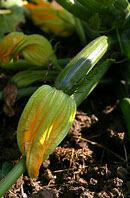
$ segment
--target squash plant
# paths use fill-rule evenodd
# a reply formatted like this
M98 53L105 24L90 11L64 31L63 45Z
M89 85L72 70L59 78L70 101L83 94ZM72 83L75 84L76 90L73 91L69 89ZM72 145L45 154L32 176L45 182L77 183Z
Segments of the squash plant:
M64 9L60 8L60 11L56 10L52 5L45 1L44 3L40 0L33 0L34 5L29 4L25 7L29 10L28 15L33 21L35 25L39 26L41 30L47 33L52 32L59 36L59 35L65 37L72 34L77 25L78 23L79 33L84 45L86 42L86 34L91 41L87 46L86 46L62 69L59 64L51 45L47 39L38 35L27 35L15 32L7 35L0 42L0 59L2 68L8 68L17 69L18 64L15 62L19 59L21 68L27 69L31 63L30 71L21 71L15 75L9 80L19 88L23 88L38 80L43 81L40 72L42 67L46 68L46 63L53 63L56 70L54 75L58 75L53 86L47 85L43 85L38 88L34 88L35 91L30 98L24 109L19 121L17 129L17 138L18 146L23 156L6 177L1 180L0 185L0 197L2 197L23 173L27 170L29 176L33 178L38 176L40 167L43 161L45 161L65 137L73 123L77 107L81 104L83 100L87 98L99 82L102 77L113 62L117 63L115 59L124 56L127 63L129 62L130 46L129 32L130 10L130 4L128 0L71 0L56 0ZM128 131L130 130L129 122L130 112L130 103L129 98L123 97L120 104L123 112ZM38 9L43 10L47 10L48 16L39 15ZM115 44L118 44L119 48L117 51L114 51ZM46 24L44 20L40 23L39 17L43 19L48 19ZM67 24L64 16L68 16L69 22ZM20 60L21 56L27 63ZM35 72L31 69L38 68ZM52 70L49 75L53 74ZM70 29L66 30L67 26ZM75 22L78 20L77 24ZM53 24L54 21L56 25Z
M90 43L78 54L72 60L59 74L53 88L52 86L44 85L36 90L27 103L19 121L17 131L17 138L19 147L23 157L21 159L9 173L0 183L0 198L11 187L20 176L27 169L28 173L30 177L34 177L38 176L39 169L43 161L45 161L54 150L57 147L67 134L69 130L72 125L76 111L76 107L85 99L98 83L101 78L114 60L108 58L105 60L101 60L101 62L97 63L104 55L110 47L111 43L108 37L104 36L101 36Z

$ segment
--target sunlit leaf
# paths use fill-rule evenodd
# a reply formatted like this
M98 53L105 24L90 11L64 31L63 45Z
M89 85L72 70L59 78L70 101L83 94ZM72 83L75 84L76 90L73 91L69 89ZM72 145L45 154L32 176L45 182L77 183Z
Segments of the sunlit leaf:
M11 8L10 9L11 13L9 14L0 15L0 27L3 27L1 28L0 29L0 37L4 36L4 34L9 33L13 31L16 31L18 27L18 25L25 22L24 11L24 10L19 7L13 7Z

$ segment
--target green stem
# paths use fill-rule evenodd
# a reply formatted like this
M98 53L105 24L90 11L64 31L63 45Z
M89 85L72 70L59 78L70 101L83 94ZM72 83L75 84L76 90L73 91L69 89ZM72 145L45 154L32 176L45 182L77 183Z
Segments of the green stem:
M126 17L126 21L128 21L130 14L130 3L129 3L125 11Z
M59 59L57 60L58 64L62 67L65 67L71 60L71 58L67 58L63 59Z
M33 67L37 67L35 66L30 64L23 60L19 60L15 63L12 63L14 62L2 65L0 65L0 67L3 67L1 68L12 70L17 71L21 70L20 71L24 69L28 69Z
M26 169L25 161L25 157L23 157L14 167L8 174L6 177L1 180L0 185L0 197L4 196L4 195L9 189L16 181L25 171Z
M124 52L121 40L120 35L118 29L116 29L117 37L120 47L121 53L124 54Z
M60 71L62 70L62 68L59 64L57 58L55 57L52 61L52 63L57 70Z
M48 65L41 67L43 66L39 67L34 65L32 65L28 63L24 60L19 60L15 63L10 63L2 65L0 65L1 68L12 70L17 71L19 71L31 68L32 69L37 69L44 68L44 69L48 68ZM54 64L57 64L55 65L57 69L58 66L58 70L61 70L61 67L66 65L71 60L68 58L66 59L56 59L58 60L54 61Z
M127 127L128 135L130 141L130 98L124 97L124 98L120 100L120 105L123 115L125 123Z
M87 42L85 32L81 22L80 19L79 19L75 17L75 27L76 31L79 36L81 42L83 46L85 46Z

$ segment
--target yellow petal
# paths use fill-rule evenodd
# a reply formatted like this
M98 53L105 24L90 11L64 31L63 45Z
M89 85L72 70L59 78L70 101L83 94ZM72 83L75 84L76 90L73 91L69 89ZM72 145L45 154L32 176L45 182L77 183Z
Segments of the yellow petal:
M6 36L5 36L3 40L1 40L0 45L0 62L5 64L6 63L7 63L13 58L14 54L14 50L19 43L24 39L24 35L23 33L13 32L11 33ZM16 56L19 54L17 53L14 55Z
M64 138L72 125L75 116L76 110L76 105L74 100L69 96L61 91L51 87L47 85L44 85L39 88L32 96L27 104L19 121L17 137L19 146L22 153L26 155L26 164L30 177L35 177L39 174L39 169L43 161L46 160L58 145Z
M74 31L75 21L72 15L61 7L59 7L55 4L51 3L48 3L44 1L37 1L37 4L28 3L25 7L31 11L32 21L33 19L34 24L38 25L43 31L47 32L51 32L57 35L66 37L67 36L71 35Z
M50 43L45 37L35 34L34 35L30 35L28 36L22 33L17 32L13 32L4 37L4 38L0 43L0 62L4 64L7 63L13 59L15 60L20 56L24 58L28 63L39 66L43 66L48 64L48 63L52 61L53 62L56 58L54 54L54 52Z

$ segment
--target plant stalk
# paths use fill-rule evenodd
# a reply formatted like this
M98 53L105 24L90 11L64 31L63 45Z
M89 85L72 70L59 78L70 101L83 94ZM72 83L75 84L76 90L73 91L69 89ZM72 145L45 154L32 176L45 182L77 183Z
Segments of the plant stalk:
M7 176L0 181L0 197L4 196L4 195L9 189L16 181L24 172L25 172L26 168L25 162L26 160L24 156L14 167L8 174Z
M75 27L76 31L79 36L81 42L83 46L85 46L87 42L85 32L81 22L80 19L79 20L76 16L75 19Z
M39 67L35 65L30 65L32 64L25 62L27 61L20 59L22 60L19 60L15 63L11 62L13 63L3 64L5 65L0 65L1 68L8 69L14 71L19 71L27 69L31 68L29 69L40 69L44 68L44 69L48 68L48 65ZM63 67L67 64L69 64L67 63L71 60L68 58L66 59L57 59L56 62L57 60L56 65L57 63L59 68L60 66ZM61 69L60 67L59 69Z

